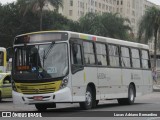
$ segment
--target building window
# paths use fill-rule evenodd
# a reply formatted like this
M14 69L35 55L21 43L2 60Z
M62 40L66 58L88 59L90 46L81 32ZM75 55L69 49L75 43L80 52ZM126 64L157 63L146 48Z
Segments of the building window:
M71 10L69 10L69 16L72 16L73 15L73 11Z
M103 4L102 7L103 11L105 8L105 4Z
M108 5L106 5L106 9L108 12Z
M123 5L123 1L121 1L121 5Z
M119 1L117 1L117 5L119 5Z
M120 10L121 14L123 11L123 9L121 7Z
M119 8L117 8L117 14L119 12Z
M101 8L101 3L99 3L99 8Z
M112 12L112 7L110 6L109 8L109 12Z
M70 6L73 6L73 0L70 0Z
M95 7L97 7L97 2L95 0Z
M91 6L94 6L94 2L95 1L91 0Z

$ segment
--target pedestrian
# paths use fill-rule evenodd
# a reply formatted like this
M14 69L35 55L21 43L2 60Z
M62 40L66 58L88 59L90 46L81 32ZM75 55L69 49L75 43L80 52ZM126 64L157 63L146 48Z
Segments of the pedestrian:
M153 80L157 85L157 73L156 68L153 68L152 71L152 76Z

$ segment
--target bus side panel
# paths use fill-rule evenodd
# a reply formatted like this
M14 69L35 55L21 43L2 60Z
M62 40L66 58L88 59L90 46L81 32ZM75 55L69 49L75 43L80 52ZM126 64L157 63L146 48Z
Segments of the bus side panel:
M142 74L143 76L143 94L151 93L153 90L152 84L153 84L152 78L152 74L150 70L143 70Z
M98 82L97 74L98 68L96 67L85 67L84 72L85 73L84 77L85 87L86 85L86 88L89 83L93 83L95 85L96 91L96 98L99 99L99 97L100 99L99 94L97 90ZM86 92L86 89L85 90Z
M111 92L109 86L111 85L110 80L108 68L98 68L97 76L98 80L98 83L97 92L100 96L100 99L104 99L107 98L107 94L110 94Z
M135 85L136 92L136 96L139 96L143 94L143 81L142 70L134 69L135 70L131 69L132 70L128 69L123 69L122 71L123 79L123 83L126 89L125 90L128 94L128 88L130 84L130 83L134 83Z
M72 74L72 88L73 102L78 102L85 101L85 96L86 90L88 83L94 83L96 87L98 85L97 74L97 68L95 67L85 67L83 71L80 71L74 74Z
M73 99L72 97L73 101L74 102L81 101L85 101L85 94L86 88L85 83L86 85L84 78L85 74L84 70L82 71L77 72L74 74L72 74L72 93Z
M122 84L122 79L121 75L122 73L122 69L120 68L116 69L118 68L110 68L106 69L108 70L108 76L107 78L109 86L109 91L106 92L107 98L107 99L122 98L126 96L126 92L125 94L124 89L122 85L123 83Z
M122 75L123 73L123 81L124 85L129 87L130 83L134 83L136 91L136 96L138 96L142 95L143 91L143 81L142 70L135 69L131 69L130 71L130 69L126 69L126 71L124 68ZM127 91L128 93L128 89L127 87Z
M129 84L133 81L131 80L132 72L134 70L130 69L122 69L122 77L121 75L122 79L123 88L122 86L123 89L123 92L127 93L126 94L125 98L126 97L128 97L128 88Z
M118 68L98 68L98 74L97 74L99 81L98 91L100 91L100 98L103 99L107 99L122 98L127 96L127 95L124 91L124 89L122 85L121 73L121 69L120 68L116 69Z

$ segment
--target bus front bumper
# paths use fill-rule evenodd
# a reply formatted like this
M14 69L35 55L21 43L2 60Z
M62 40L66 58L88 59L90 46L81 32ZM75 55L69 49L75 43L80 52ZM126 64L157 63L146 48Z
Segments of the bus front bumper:
M43 94L31 94L33 95L27 94L29 95L20 93L13 91L12 90L13 102L15 104L29 104L44 103L54 103L52 102L59 103L72 102L72 97L70 88L66 87L67 88L64 88L60 90L53 93Z

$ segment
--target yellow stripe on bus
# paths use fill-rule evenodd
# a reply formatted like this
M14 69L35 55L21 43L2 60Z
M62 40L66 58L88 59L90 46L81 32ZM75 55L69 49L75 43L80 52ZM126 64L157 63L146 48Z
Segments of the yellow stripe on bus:
M7 58L6 51L4 51L4 67L8 66L7 65L7 61L6 56Z
M15 84L17 91L17 92L25 94L41 94L52 93L58 91L60 88L62 82L61 80L59 81L52 82L40 83L15 83Z

